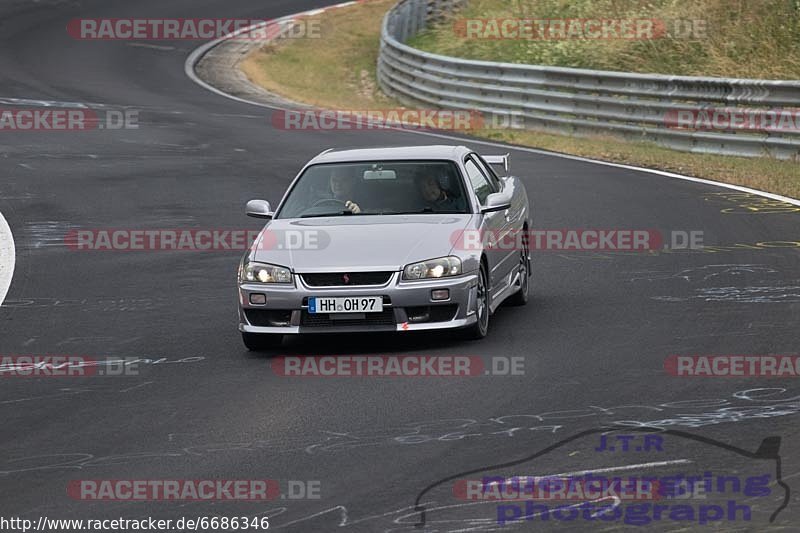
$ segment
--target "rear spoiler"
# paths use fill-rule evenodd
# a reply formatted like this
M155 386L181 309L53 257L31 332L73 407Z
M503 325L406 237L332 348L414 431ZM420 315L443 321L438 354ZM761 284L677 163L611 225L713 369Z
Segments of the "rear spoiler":
M494 165L501 165L504 169L507 174L509 170L509 163L510 153L506 153L508 154L502 155L482 156L485 161L489 164Z

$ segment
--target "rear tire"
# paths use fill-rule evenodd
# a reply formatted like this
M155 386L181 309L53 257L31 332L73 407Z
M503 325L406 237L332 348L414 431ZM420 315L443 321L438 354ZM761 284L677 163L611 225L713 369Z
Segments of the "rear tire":
M242 332L242 341L249 351L264 351L278 348L282 345L283 335L277 334L261 334Z
M473 340L479 340L485 338L488 334L490 310L489 301L488 275L485 266L482 262L479 272L476 307L477 322L466 329L465 334L466 338Z

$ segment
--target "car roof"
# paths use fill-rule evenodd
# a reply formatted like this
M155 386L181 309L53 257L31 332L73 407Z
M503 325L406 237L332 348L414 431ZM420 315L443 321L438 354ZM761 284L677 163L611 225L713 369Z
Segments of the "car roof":
M426 145L424 146L384 147L363 148L359 149L333 150L325 151L311 160L309 164L366 161L381 160L418 160L441 159L457 161L472 151L465 146L445 145Z

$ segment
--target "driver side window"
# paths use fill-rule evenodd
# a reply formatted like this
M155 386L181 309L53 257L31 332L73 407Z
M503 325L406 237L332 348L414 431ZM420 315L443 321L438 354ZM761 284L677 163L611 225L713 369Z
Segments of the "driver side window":
M485 204L486 198L495 191L488 179L472 159L470 158L465 161L465 167L471 185L481 205Z

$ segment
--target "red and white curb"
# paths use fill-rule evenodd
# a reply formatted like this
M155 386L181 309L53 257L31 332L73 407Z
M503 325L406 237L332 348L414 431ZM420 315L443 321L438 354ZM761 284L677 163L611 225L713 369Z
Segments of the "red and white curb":
M536 154L641 172L659 176L693 182L747 193L794 205L800 206L800 200L747 187L679 174L618 163L609 162L532 148L517 146L471 138L458 137L450 135L404 128L396 128L396 131L454 141L499 148L506 150ZM229 94L210 85L198 77L194 68L208 52L219 44L240 34L246 33L265 24L260 24L243 29L202 45L193 51L187 58L184 65L185 74L196 83L204 88L221 96L243 103L273 110L293 111L283 107L249 100ZM298 19L323 13L327 11L369 2L371 0L355 0L275 19L270 23L288 24Z

